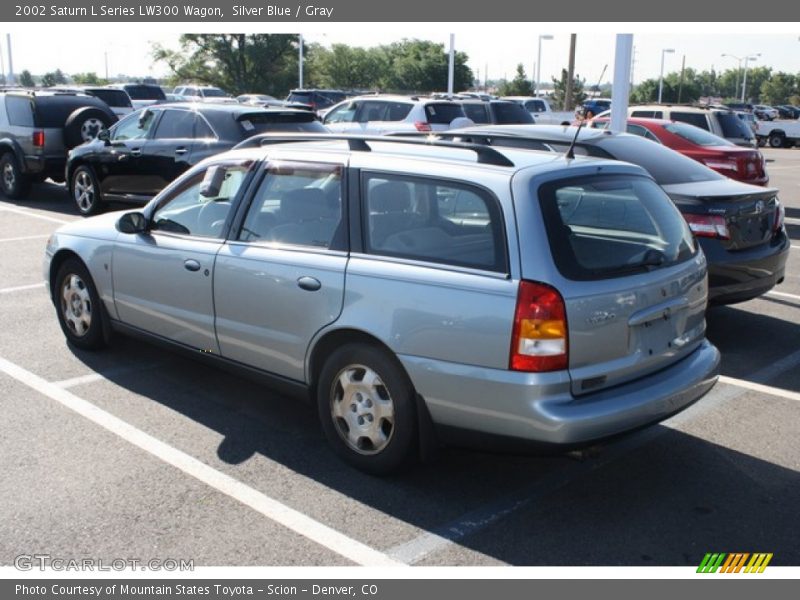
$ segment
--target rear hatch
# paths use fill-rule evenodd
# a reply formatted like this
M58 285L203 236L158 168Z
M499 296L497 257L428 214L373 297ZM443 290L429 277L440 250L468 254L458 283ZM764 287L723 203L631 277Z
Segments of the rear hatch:
M664 189L691 223L693 219L692 215L708 216L717 227L718 237L725 249L732 251L747 249L769 243L779 226L780 210L776 189L759 187L731 180L714 181L664 185Z
M266 111L256 111L238 114L236 118L240 128L241 139L245 139L254 135L269 132L329 133L328 129L319 122L313 112L302 110L270 110Z
M539 198L552 256L557 268L565 280L559 287L565 306L568 334L568 365L573 395L578 396L635 380L666 368L692 352L704 340L705 328L704 314L707 298L706 262L681 215L659 187L648 177L632 175L598 175L551 182L539 187Z

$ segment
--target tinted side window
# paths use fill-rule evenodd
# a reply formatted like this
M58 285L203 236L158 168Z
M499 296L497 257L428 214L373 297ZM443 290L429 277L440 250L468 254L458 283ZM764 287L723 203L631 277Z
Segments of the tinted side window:
M345 233L342 221L342 169L340 165L305 163L283 163L269 163L264 177L250 207L238 239L242 241L285 244L318 248L343 247L342 239Z
M121 121L114 128L111 136L112 140L119 141L138 139L145 139L155 120L156 112L148 110L143 112L134 113Z
M495 122L499 124L533 123L534 120L530 113L517 104L511 103L498 102L491 105L495 116Z
M501 214L497 200L483 190L460 184L419 178L372 174L363 176L362 191L365 197L364 223L367 251L373 254L406 258L449 265L503 272L507 271L507 264Z
M359 110L357 119L359 122L380 121L386 121L387 105L385 102L379 101L365 101L362 102Z
M324 119L324 123L352 122L354 120L357 107L357 104L353 102L338 107L326 114Z
M450 103L443 103L439 104L427 104L425 107L425 112L428 123L435 124L450 124L454 119L465 116L464 111L460 104Z
M30 99L22 97L6 96L6 107L10 125L26 127L34 127L34 122L33 106Z
M631 117L640 118L656 118L660 119L663 118L663 111L643 110L636 110L631 112Z
M159 122L155 134L155 138L160 139L179 139L192 138L194 133L195 116L193 112L181 110L166 110Z
M463 104L462 106L467 117L477 124L482 124L489 123L490 121L486 106L482 104Z
M707 131L709 130L709 126L706 114L700 113L672 112L670 116L672 120L688 123Z
M539 100L530 100L525 103L525 109L532 113L545 112L546 108L543 102Z

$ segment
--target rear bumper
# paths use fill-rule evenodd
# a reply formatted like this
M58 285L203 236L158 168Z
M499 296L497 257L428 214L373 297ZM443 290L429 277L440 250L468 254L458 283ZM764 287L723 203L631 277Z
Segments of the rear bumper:
M41 175L45 177L52 177L60 180L64 175L66 163L66 158L62 157L27 155L25 157L25 172L34 175Z
M770 243L751 249L731 252L724 249L718 240L699 239L708 262L709 282L709 302L713 304L729 304L746 301L762 295L782 281L785 275L785 267L790 249L790 241L787 235L781 235Z
M707 393L717 381L720 362L720 352L705 339L693 353L665 369L629 383L579 397L571 396L569 378L565 372L538 374L530 374L449 363L416 357L399 356L418 392L423 397L435 426L449 430L470 431L479 439L491 436L522 442L561 446L582 445L658 422L687 407Z

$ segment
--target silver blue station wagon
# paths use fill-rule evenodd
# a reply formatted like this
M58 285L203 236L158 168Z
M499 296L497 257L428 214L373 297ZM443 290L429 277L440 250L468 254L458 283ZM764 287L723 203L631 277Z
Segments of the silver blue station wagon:
M325 436L338 454L355 467L376 474L390 473L419 459L421 448L451 440L500 441L516 445L576 447L663 420L701 398L718 380L720 354L705 338L706 260L675 205L643 169L621 162L451 142L354 136L266 135L255 137L190 169L139 211L110 213L63 226L49 239L43 271L67 342L82 349L99 349L111 340L113 332L143 335L222 366L266 378L279 390L314 399Z

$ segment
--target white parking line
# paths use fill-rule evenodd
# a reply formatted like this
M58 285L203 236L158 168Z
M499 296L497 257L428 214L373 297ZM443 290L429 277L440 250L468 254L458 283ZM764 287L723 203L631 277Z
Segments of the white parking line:
M800 225L800 218L796 218L784 217L785 224L786 223L792 225Z
M49 238L49 234L44 234L42 235L36 235L24 236L9 238L4 238L0 239L0 243L5 242L13 242L29 240Z
M306 538L360 565L381 566L399 566L403 565L387 555L349 537L297 511L161 441L83 399L0 357L0 370L21 383L57 402L137 447L276 522Z
M800 295L796 295L783 292L774 291L770 291L765 295L771 296L781 297L790 299L800 301Z
M9 212L26 216L30 217L37 218L48 221L62 224L66 224L72 222L71 220L60 219L46 215L42 215L29 210L17 208L13 208L5 206L0 206L0 211Z
M726 376L720 376L719 381L722 383L731 385L766 394L800 402L800 393L785 389L761 384L746 380L739 379Z
M67 389L81 385L104 381L116 376L129 374L156 368L163 367L167 364L164 360L160 362L148 364L114 368L108 369L102 372L98 372L54 382L51 384L63 389Z
M0 289L0 294L7 294L32 289L41 288L45 286L44 281L39 283L26 285L6 288Z

